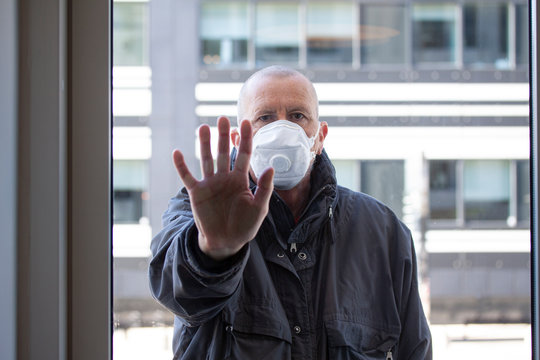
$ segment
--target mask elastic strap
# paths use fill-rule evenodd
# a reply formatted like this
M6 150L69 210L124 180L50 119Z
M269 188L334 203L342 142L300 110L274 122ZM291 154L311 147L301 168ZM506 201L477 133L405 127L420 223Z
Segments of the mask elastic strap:
M318 121L318 125L316 133L313 137L309 138L308 137L310 144L310 154L312 159L315 159L316 155L316 152L311 150L315 143L315 139L318 135L320 130L320 121Z

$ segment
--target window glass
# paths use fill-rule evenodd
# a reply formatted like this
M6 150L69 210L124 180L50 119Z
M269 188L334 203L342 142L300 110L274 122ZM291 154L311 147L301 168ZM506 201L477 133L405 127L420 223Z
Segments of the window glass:
M232 3L214 2L206 2L201 4L200 34L201 38L202 63L206 65L216 65L243 64L247 63L249 28L248 6L247 3L231 2Z
M335 160L335 158L332 162L336 171L337 183L340 185L356 191L360 191L360 168L359 161L355 160Z
M403 215L404 174L404 161L400 160L371 160L361 162L361 191L372 196L381 201L391 208L399 218Z
M396 64L406 64L406 48L407 40L405 17L405 7L398 5L365 5L361 7L360 16L360 39L361 45L360 50L361 64L373 65Z
M148 2L114 2L113 17L114 36L113 37L113 62L115 66L147 66L149 63L148 49L149 43L148 6Z
M413 7L413 60L415 64L438 63L454 64L456 60L456 29L457 7L454 5L426 5L415 4Z
M115 223L138 223L142 217L142 200L143 194L141 190L126 190L114 189L114 197L113 218Z
M114 170L113 183L114 203L113 210L113 219L115 224L137 223L146 222L148 218L147 210L148 190L148 169L147 162L142 160L115 160L113 164Z
M464 41L464 63L473 66L482 66L489 65L498 68L509 68L508 47L508 6L505 4L483 4L468 4L464 5L463 10Z
M307 60L309 64L320 64L345 63L352 64L352 48L353 34L355 27L354 9L352 3L309 3L307 6Z
M529 43L528 39L529 25L528 10L528 6L524 5L516 5L516 35L515 39L516 43L516 63L519 65L525 65L529 63Z
M509 166L509 161L497 161L493 160L491 161L464 161L464 191L465 213L466 220L507 220L509 213L510 185Z
M181 149L194 175L200 179L198 141L195 128L204 122L210 125L214 142L217 116L236 117L236 98L242 82L252 73L265 65L283 64L298 69L314 82L320 100L320 119L330 125L324 146L335 168L338 185L369 194L389 206L412 232L418 261L419 286L433 336L434 353L450 359L484 356L491 359L530 358L529 233L529 182L527 110L528 28L527 5L522 1L367 1L202 0L178 2L123 1L114 4L114 125L125 131L114 136L114 283L115 359L172 359L173 315L152 298L148 286L149 239L161 229L161 217L169 199L182 187L170 158L173 148ZM125 52L118 44L132 36L142 51ZM135 127L146 128L146 135L128 131ZM155 41L150 48L145 42L148 37ZM187 33L178 35L179 24Z
M456 219L457 215L457 204L456 161L448 160L434 160L429 163L429 196L430 218L432 219Z
M529 162L525 160L517 161L517 217L519 222L524 222L527 226L530 218L530 185L529 187L530 179Z
M288 64L298 63L299 59L300 37L299 10L297 4L281 3L258 3L256 7L256 19L255 23L256 29L255 39L256 57L256 61L258 65L262 65L276 63L283 63Z

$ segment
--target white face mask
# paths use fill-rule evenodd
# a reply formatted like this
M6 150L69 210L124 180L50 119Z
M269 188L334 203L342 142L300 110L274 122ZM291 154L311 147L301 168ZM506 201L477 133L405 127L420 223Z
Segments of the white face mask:
M310 149L313 147L317 134L311 138L308 137L302 127L292 122L285 120L277 120L259 129L253 138L253 150L250 163L256 177L259 178L262 173L267 167L274 167L274 176L273 181L276 189L285 190L291 189L299 183L305 175L316 153Z

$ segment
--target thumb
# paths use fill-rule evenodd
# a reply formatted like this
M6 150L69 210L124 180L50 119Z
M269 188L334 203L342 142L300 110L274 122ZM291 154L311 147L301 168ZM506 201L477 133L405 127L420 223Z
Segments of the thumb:
M274 168L267 168L261 175L258 179L257 184L257 188L254 195L254 199L257 204L266 206L267 207L274 187L273 184Z

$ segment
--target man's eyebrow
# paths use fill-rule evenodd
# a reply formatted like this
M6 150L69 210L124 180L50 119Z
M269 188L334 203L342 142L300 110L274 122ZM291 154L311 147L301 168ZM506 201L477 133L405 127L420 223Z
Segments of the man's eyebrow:
M287 113L300 112L306 113L310 113L310 111L308 107L299 106L295 106L287 109Z
M255 111L255 114L275 114L277 111L275 109L269 108L265 108L263 109L259 109Z

